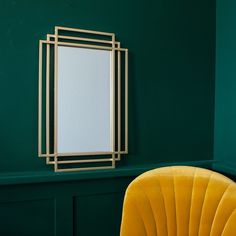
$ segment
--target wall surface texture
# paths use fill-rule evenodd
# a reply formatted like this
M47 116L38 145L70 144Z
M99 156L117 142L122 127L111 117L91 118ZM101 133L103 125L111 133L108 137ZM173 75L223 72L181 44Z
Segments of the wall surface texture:
M232 168L232 169L236 167L236 147L235 143L236 137L236 42L235 44L236 38L236 2L232 0L217 0L217 19L216 23L217 27L216 34L216 83L215 106L215 133L214 158L218 161L223 162Z
M215 34L215 0L201 0L197 1L179 0L157 1L151 0L145 1L123 0L117 1L109 0L46 0L38 1L16 0L12 1L2 0L0 4L0 21L1 31L0 44L1 114L0 118L1 130L0 134L1 146L1 159L0 172L22 171L47 170L51 167L46 167L43 160L37 158L38 60L38 40L44 38L47 33L53 33L55 25L115 32L124 47L128 47L130 52L129 109L129 135L130 153L121 164L129 165L175 161L202 160L213 158L214 66Z
M1 149L0 180L0 235L11 236L44 235L90 236L94 235L109 236L119 236L122 202L126 187L133 178L147 170L168 163L189 161L189 165L197 163L201 166L208 167L204 161L213 159L215 48L215 0L190 1L186 0L149 0L145 1L125 0L43 0L39 1L17 0L0 0L0 78L1 82L0 103L0 145ZM51 168L45 165L45 161L37 157L38 64L38 40L44 38L47 33L53 33L55 25L114 32L125 47L129 48L129 153L115 170L77 173L53 173ZM229 84L232 79L228 76Z

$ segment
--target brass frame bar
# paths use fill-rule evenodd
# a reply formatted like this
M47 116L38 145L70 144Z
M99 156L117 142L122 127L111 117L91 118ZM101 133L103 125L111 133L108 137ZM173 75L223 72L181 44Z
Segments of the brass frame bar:
M120 51L116 52L118 53L118 59L117 57L118 63L118 76L117 74L118 84L117 92L118 102L118 116L117 114L118 122L118 141L117 139L118 145L118 160L120 160L121 156L120 158L120 153L119 153L121 150L121 71L120 73L121 69L121 55ZM118 43L118 48L120 47L120 43Z
M110 52L110 79L109 81L110 85L110 89L109 87L110 91L109 97L110 105L109 107L110 111L110 120L109 118L110 125L110 146L112 151L109 153L112 155L114 151L113 144L113 113L112 109L113 105L113 90L112 85L113 81L112 78L113 74L111 73L113 73L112 58L112 52Z
M70 153L52 153L48 155L46 154L42 154L41 157L54 157L56 155L59 157L73 157L84 156L103 155L111 155L112 153L117 154L127 154L125 150L123 151L117 152L119 151L111 152L86 152Z
M41 157L42 155L42 44L43 44L41 40L39 42L39 69L38 74L39 72L38 83L38 156Z
M101 170L108 169L114 169L114 167L112 166L100 166L98 167L91 167L77 168L73 168L57 169L56 173L57 172L71 172L76 171L95 170L99 170L103 169Z
M75 40L82 41L93 42L107 44L112 44L112 41L106 40L94 39L90 38L86 38L78 37L70 36L58 35L58 39L64 39ZM50 40L50 38L56 38L55 37L55 35L51 34L46 35L50 37L49 39L46 40Z
M87 30L75 28L65 27L57 26L56 25L55 30L57 30L57 32L60 30L67 31L78 32L92 34L102 35L107 36L111 36L111 37L115 35L114 33L103 32L101 31Z
M47 156L46 159L46 163L50 162L49 161L49 157L48 156L50 153L50 103L49 99L50 84L49 80L50 72L50 46L48 43L46 46L46 81L46 152Z
M112 108L113 108L112 113L113 113L112 118L113 118L112 120L113 128L112 126L113 135L113 139L112 148L113 152L112 157L112 167L116 168L115 167L115 138L116 134L115 129L115 49L114 51L115 45L115 36L113 33L112 38L112 70L112 75L111 80L112 78L112 103L113 101Z
M128 152L128 49L126 49L125 52L125 58L126 56L125 61L125 150L127 154Z
M72 164L76 163L74 164L79 163L94 163L105 162L109 162L113 160L112 158L104 158L102 159L96 159L80 160L65 160L67 161L62 160L58 160L58 164ZM54 164L54 162L50 162L50 164Z
M109 152L85 152L69 153L57 153L58 157L69 156L83 156L98 155L110 155L114 153L113 151Z
M54 171L57 172L58 168L57 157L58 143L57 139L58 131L58 119L57 115L58 111L58 36L58 31L56 27L55 30L55 40L54 57L54 153L56 153L56 155L54 157L54 163L55 161L54 167Z

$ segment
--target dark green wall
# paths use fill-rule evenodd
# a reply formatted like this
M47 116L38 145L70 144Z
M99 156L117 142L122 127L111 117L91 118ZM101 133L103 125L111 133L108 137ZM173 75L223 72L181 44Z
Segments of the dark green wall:
M46 0L36 1L18 0L12 1L0 0L0 77L1 81L0 106L1 114L0 118L1 130L0 134L1 156L0 171L29 171L49 169L43 160L37 158L37 134L38 40L44 38L47 33L53 33L54 26L57 25L114 32L125 47L129 47L130 55L130 76L129 93L130 129L129 135L130 153L121 164L128 165L176 161L213 159L214 68L215 32L215 0L200 0L196 1L182 0L178 1L174 0L143 1L127 0L114 1L110 0Z
M215 135L214 154L214 158L228 166L235 169L236 165L236 147L235 143L236 139L236 42L236 2L232 0L217 0L217 19L216 23L217 27L216 34L216 84L215 107Z
M186 0L157 0L149 1L121 0L117 1L109 0L43 0L39 1L17 0L0 0L0 77L1 81L0 104L0 145L1 149L0 180L0 235L13 236L37 235L54 236L67 235L90 236L94 235L109 236L118 236L122 210L122 203L127 185L138 175L150 169L173 162L177 164L194 165L210 168L212 163L205 160L213 160L213 136L215 53L215 0L190 1ZM54 173L50 167L46 166L44 160L37 158L38 62L38 40L44 38L47 33L53 33L54 25L91 29L116 33L123 46L129 48L130 67L129 98L129 154L121 163L122 167L116 169L76 173Z

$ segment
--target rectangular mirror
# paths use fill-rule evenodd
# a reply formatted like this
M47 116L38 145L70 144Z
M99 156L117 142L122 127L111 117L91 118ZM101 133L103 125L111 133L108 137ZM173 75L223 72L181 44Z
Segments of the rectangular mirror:
M62 46L58 46L58 116L58 155L64 154L90 152L88 153L105 152L113 152L112 142L113 138L113 133L112 129L113 125L112 113L113 95L114 94L113 87L112 62L112 52L107 50L80 48Z
M115 34L104 32L55 26L55 34L47 34L47 40L39 40L39 109L38 118L39 122L38 131L38 153L39 157L45 157L47 164L54 165L54 170L58 172L115 168L115 163L120 160L122 154L128 154L128 49L120 47L120 42L115 40Z

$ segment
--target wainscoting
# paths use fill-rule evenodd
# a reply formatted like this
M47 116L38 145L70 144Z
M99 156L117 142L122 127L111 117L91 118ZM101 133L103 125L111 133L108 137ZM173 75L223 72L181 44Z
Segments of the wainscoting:
M26 236L29 235L39 236L46 235L50 236L57 235L78 235L82 236L95 235L119 235L119 230L122 207L122 203L125 190L132 178L128 177L124 178L76 181L70 182L44 183L3 186L1 187L0 206L0 235L9 236L18 235Z
M0 235L7 236L80 236L118 236L121 221L123 198L128 184L138 175L146 171L161 166L161 165L150 166L118 168L114 170L109 170L78 173L61 173L59 174L51 172L17 173L9 175L5 174L0 174L0 183L1 187L0 194ZM205 162L177 163L162 164L165 165L176 164L202 166L202 167L211 168L211 161L203 161Z

